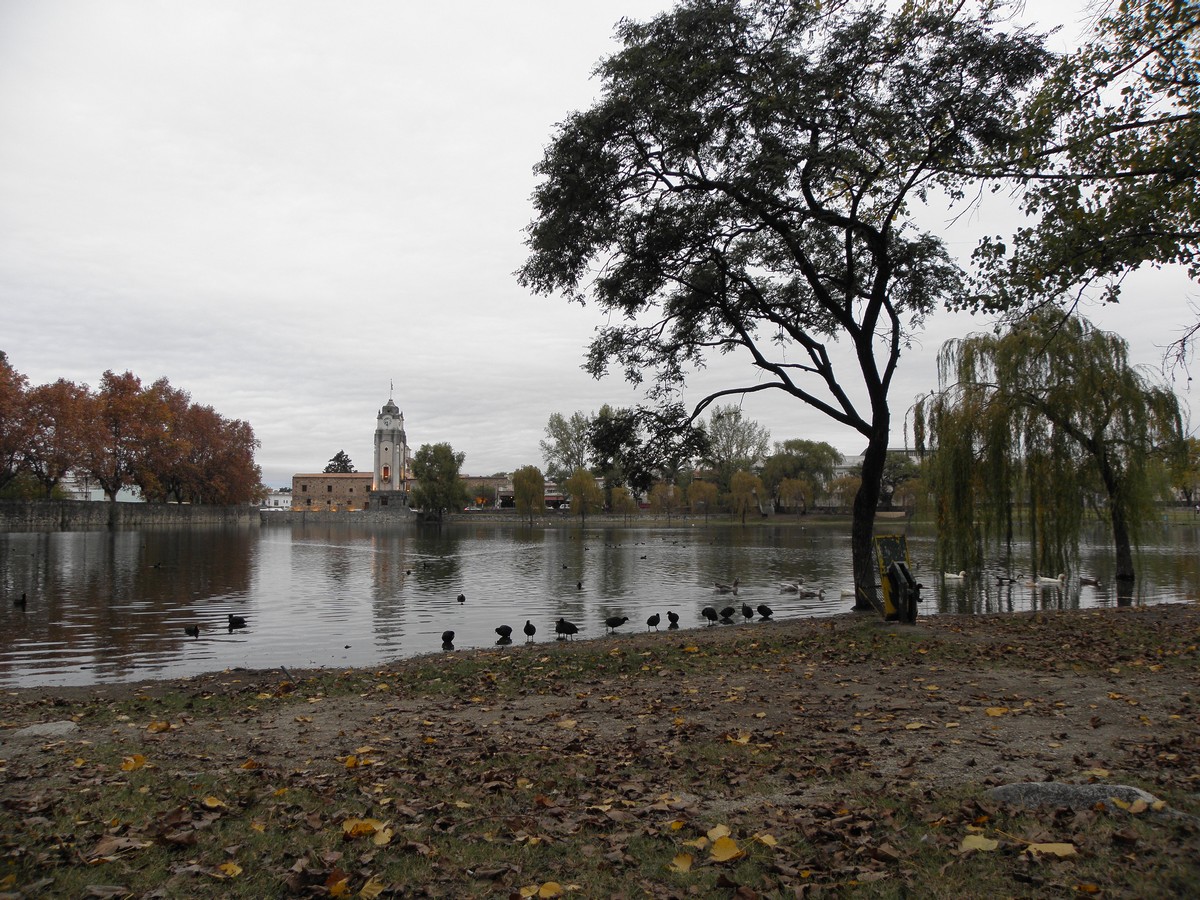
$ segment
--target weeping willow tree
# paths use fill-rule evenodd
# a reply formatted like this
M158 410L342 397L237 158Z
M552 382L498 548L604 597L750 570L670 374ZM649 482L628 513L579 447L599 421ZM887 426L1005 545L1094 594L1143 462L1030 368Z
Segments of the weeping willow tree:
M1154 384L1128 361L1128 346L1120 336L1098 330L1082 318L1054 311L1032 315L1002 333L973 335L944 344L939 354L939 391L919 400L913 413L918 448L928 449L929 479L936 501L940 554L952 566L978 566L984 547L1002 544L1011 551L1016 516L1028 517L1033 574L1066 572L1077 555L1078 539L1089 504L1112 528L1118 582L1134 579L1133 551L1140 527L1152 514L1160 462L1182 442L1178 401L1172 391Z

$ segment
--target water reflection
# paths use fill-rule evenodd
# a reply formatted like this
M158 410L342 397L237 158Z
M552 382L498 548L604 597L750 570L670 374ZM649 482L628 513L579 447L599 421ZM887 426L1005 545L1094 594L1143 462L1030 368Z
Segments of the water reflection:
M768 605L777 619L843 613L852 605L848 532L845 526L695 527L534 529L482 523L454 527L377 529L331 525L268 525L257 531L206 529L0 535L0 585L6 598L0 609L0 684L75 684L183 675L232 667L360 666L440 650L445 632L458 649L496 645L499 626L520 630L527 619L537 630L536 641L554 640L559 618L577 624L580 637L603 638L607 617L629 617L617 636L643 630L651 613L682 629L704 626L703 607L735 608L730 627L769 627L758 615L746 622L740 610ZM925 587L922 614L1015 612L1196 600L1200 528L1175 526L1151 529L1138 560L1140 577L1130 597L1118 597L1113 585L1111 556L1102 530L1085 541L1076 575L1064 585L1030 585L1018 561L997 559L962 581L942 581L935 566L932 534L910 529L908 535L914 571ZM716 594L713 584L741 579L738 596ZM804 580L804 588L825 594L780 593L780 584ZM245 628L228 629L229 614L245 618ZM24 611L11 602L24 592L29 598ZM1095 577L1096 585L1079 583L1079 572ZM1016 580L1002 583L996 573L1011 573Z

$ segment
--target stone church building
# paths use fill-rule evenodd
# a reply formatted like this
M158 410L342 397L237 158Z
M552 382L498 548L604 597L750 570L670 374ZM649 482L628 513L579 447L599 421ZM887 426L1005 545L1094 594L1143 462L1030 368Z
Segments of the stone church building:
M407 509L410 483L412 479L410 449L407 443L403 415L391 397L378 413L375 432L372 472L343 473L295 474L292 480L292 509L299 511L314 510L349 511L395 507Z

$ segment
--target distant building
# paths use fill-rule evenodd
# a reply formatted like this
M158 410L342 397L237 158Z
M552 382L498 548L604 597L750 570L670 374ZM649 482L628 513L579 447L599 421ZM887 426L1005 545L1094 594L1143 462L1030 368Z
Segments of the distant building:
M259 507L266 509L290 509L292 505L292 492L288 489L272 489L266 494Z
M391 397L379 411L374 438L373 466L371 472L299 474L293 475L290 508L294 510L324 510L351 511L394 506L407 508L409 485L412 478L410 452L406 439L403 415Z
M403 415L391 397L379 411L374 439L373 469L369 502L373 507L399 506L404 507L408 506L409 484L412 477L410 449L407 444Z

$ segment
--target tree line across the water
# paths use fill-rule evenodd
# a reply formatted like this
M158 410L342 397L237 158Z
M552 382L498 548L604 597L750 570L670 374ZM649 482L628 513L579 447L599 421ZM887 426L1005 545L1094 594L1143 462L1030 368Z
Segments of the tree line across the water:
M210 406L194 403L187 392L171 385L165 377L145 386L133 372L104 372L96 389L61 378L52 383L32 386L0 350L0 498L61 497L63 481L69 478L99 487L110 501L124 488L136 488L145 501L232 505L259 500L265 491L254 453L259 444L249 423L226 418Z

